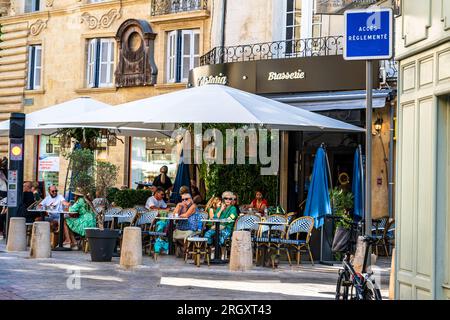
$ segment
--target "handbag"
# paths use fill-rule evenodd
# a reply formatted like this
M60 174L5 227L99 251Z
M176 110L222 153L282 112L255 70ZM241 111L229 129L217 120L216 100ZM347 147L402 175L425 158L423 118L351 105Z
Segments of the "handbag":
M332 252L346 252L348 249L350 244L351 238L351 230L345 228L341 226L338 226L336 230L333 240L332 247Z

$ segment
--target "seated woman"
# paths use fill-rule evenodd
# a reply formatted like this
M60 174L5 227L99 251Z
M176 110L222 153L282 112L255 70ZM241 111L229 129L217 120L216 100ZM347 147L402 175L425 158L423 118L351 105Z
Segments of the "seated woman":
M193 186L191 187L192 191L192 194L193 200L195 204L201 204L203 201L203 199L198 188L199 187Z
M261 214L264 214L264 210L267 208L268 204L267 200L263 198L263 193L259 190L257 190L255 194L255 198L248 207L249 208L253 208L251 209L255 210Z
M202 217L197 211L197 206L193 201L192 196L188 193L184 193L182 196L182 202L177 205L173 213L178 216L184 218L188 218L188 220L182 220L178 222L173 234L173 239L177 249L177 256L182 257L184 252L185 246L184 247L185 240L201 227L202 222L201 221ZM179 250L181 246L182 250Z
M75 203L69 208L69 211L74 217L77 213L77 217L66 218L64 222L64 228L65 238L64 247L69 247L73 250L79 250L75 240L74 233L76 233L84 237L86 233L85 228L96 228L96 216L90 209L84 198L83 194L77 190L78 191L73 192L74 196Z
M224 244L226 239L230 238L231 236L235 221L238 216L236 208L233 204L233 199L234 201L235 196L232 192L226 191L222 195L222 201L223 201L216 214L217 218L224 219L228 219L230 222L221 225L221 229L219 235L219 243L221 247ZM215 235L216 229L212 228L206 232L204 236L208 239L208 243L210 246L213 242L213 239Z
M222 202L220 197L212 197L208 202L205 208L205 212L209 214L208 215L209 219L216 219L218 218L217 214L220 209Z

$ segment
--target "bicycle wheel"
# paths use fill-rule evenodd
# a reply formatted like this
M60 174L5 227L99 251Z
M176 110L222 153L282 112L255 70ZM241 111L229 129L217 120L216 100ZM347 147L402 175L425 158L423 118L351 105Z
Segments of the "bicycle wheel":
M348 272L344 270L340 270L337 282L335 300L348 300L348 293L349 289L348 285L349 281L349 276Z
M381 293L379 289L375 287L371 280L367 280L369 281L366 281L364 289L363 298L365 300L382 300Z

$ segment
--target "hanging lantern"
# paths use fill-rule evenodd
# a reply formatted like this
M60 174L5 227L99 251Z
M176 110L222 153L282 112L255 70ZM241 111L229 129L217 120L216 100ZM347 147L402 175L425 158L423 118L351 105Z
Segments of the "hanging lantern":
M108 135L107 142L107 146L116 146L117 144L117 140L115 135Z
M53 145L49 139L46 145L46 153L48 154L52 154L53 152Z

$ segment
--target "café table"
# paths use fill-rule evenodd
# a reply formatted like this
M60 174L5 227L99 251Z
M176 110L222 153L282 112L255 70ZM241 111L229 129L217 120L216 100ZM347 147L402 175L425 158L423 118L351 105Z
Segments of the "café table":
M233 222L227 219L203 219L200 221L205 222L210 222L215 223L215 257L209 262L212 264L224 264L228 263L228 260L225 260L221 259L220 250L220 244L219 240L220 234L220 224L223 223L228 223Z
M68 211L52 210L46 210L47 213L52 214L59 214L59 233L58 246L51 250L56 251L71 251L71 248L66 248L63 246L64 238L64 219L68 217L70 217Z
M268 242L267 246L264 251L263 249L262 256L262 260L261 265L264 266L265 266L266 256L266 252L268 256L269 255L271 247L271 233L272 227L277 226L286 226L289 224L285 222L267 221L258 221L256 223L262 226L267 226L268 228Z
M168 236L168 244L169 248L168 250L168 254L172 255L176 252L174 252L173 239L174 225L175 221L179 221L188 220L188 218L184 218L176 216L170 215L166 217L156 217L156 219L163 220L168 220L169 222L167 238Z

